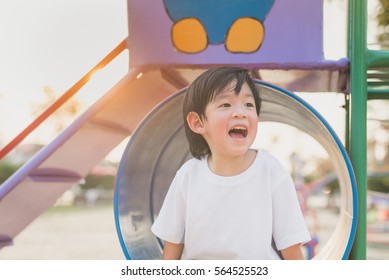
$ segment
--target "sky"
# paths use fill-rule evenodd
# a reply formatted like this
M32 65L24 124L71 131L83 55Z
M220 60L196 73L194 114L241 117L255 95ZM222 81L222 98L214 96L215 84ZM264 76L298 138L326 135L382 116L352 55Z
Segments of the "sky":
M29 124L32 120L33 105L44 101L44 87L49 85L59 97L84 75L127 36L127 0L0 0L0 145L3 146L7 143ZM99 75L98 86L88 85L83 92L77 94L78 98L86 102L90 102L96 98L96 89L102 88L101 84L110 80L111 76L114 81L123 76L127 70L127 58L120 57L107 75Z
M31 114L34 104L42 103L45 97L44 88L49 85L59 97L127 36L127 0L0 0L0 147L4 146L29 124L34 118ZM344 1L331 1L325 6L324 47L326 59L338 59L346 55L346 44L345 40L346 22L343 12L346 7ZM128 57L124 54L108 68L108 72L100 74L80 92L76 95L82 104L91 104L127 72ZM343 105L343 97L338 95L320 94L302 96L309 102L322 114L341 137L344 133L343 111L339 107ZM30 141L44 141L49 130L42 127L40 131L31 137Z

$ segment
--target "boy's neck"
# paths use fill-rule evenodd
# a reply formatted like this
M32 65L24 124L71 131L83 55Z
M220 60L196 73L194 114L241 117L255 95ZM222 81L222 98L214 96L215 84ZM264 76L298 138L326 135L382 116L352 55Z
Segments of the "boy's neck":
M210 155L208 158L208 165L212 172L220 176L234 176L239 174L243 172L249 168L254 161L256 157L257 153L255 150L249 150L244 155L240 156L233 157L229 157L217 155Z

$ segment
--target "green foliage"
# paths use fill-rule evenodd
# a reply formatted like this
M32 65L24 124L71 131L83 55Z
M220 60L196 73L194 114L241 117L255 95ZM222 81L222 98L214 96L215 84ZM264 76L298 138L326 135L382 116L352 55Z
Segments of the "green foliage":
M389 176L375 176L373 177L368 177L367 180L367 186L368 190L380 192L385 193L389 193Z
M0 161L0 184L1 184L9 178L20 166L21 165L12 164L7 161Z
M337 180L335 180L331 182L325 187L331 191L331 193L339 192L340 190L339 181Z
M389 0L379 0L380 4L380 5L377 16L377 21L379 26L383 26L385 27L389 25Z
M379 34L377 40L381 43L388 43L389 41L389 29L388 31L389 23L389 0L379 0L380 5L377 13L376 18L378 26L382 28L382 30Z
M86 176L85 181L86 182L81 185L80 184L81 189L85 189L84 190L96 188L106 190L112 190L114 186L115 181L115 177L111 175L95 175L91 174Z

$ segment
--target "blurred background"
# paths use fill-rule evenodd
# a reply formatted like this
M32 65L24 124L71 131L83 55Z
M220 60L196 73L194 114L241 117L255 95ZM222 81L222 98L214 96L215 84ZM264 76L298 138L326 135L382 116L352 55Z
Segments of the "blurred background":
M0 116L0 147L4 147L11 140L127 36L127 12L126 0L28 0L0 0ZM92 169L87 177L65 193L57 202L16 237L13 245L0 249L0 259L124 259L116 232L113 205L113 195L116 172L124 149L129 139L128 137L102 161ZM255 147L272 151L290 171L295 180L304 214L315 242L310 249L319 250L331 234L339 212L339 187L333 177L331 160L321 146L306 134L287 126L263 123L259 127L259 134ZM389 259L389 102L370 100L368 104L368 204L367 259ZM45 145L49 143L126 74L128 69L128 52L117 57L110 65L94 75L90 82L19 145L15 150L0 161L0 183L4 182L10 175ZM324 48L326 59L346 58L347 20L347 0L324 0ZM333 127L340 139L344 142L345 126L344 94L332 93L302 93L297 94L316 108ZM389 46L389 0L368 0L369 28L368 36L369 48L386 50Z

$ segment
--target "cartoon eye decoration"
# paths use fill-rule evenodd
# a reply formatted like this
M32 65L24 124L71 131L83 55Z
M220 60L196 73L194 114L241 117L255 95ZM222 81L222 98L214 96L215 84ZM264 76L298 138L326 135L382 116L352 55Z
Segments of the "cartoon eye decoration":
M185 53L197 53L206 49L209 44L214 45L224 44L227 51L234 53L250 53L258 51L264 39L265 33L264 21L272 6L275 0L247 0L243 1L229 0L199 0L195 1L189 0L163 0L167 13L173 22L171 33L172 43L177 51Z

